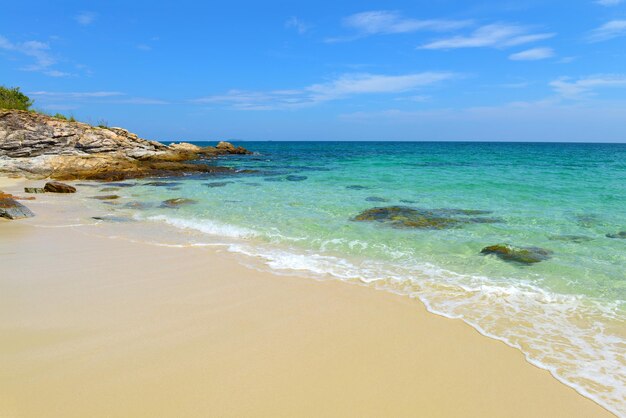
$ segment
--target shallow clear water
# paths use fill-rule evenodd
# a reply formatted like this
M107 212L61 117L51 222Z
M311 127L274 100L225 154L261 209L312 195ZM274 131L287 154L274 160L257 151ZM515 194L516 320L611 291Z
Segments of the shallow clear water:
M626 230L626 144L579 144L413 143L252 142L242 144L257 154L222 159L215 163L257 172L225 177L193 177L167 180L180 183L169 188L142 185L121 189L122 205L110 206L113 213L127 212L160 225L166 224L193 233L193 242L227 240L230 249L262 258L273 269L362 281L376 287L420 298L432 312L463 319L484 333L521 349L530 361L552 371L554 375L618 414L626 415L626 239L606 237ZM490 211L482 216L457 215L448 210L445 215L464 220L484 217L495 223L470 222L443 229L395 228L386 222L356 222L352 219L366 208L396 205L425 209L465 209ZM550 249L550 259L531 265L507 262L492 255L480 255L482 247L501 243ZM175 209L159 207L161 200L180 197L198 201ZM153 205L140 210L123 208L124 202L137 201Z

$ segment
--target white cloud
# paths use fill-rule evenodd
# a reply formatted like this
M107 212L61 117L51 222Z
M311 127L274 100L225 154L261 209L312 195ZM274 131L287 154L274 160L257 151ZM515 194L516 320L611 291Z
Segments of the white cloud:
M447 49L484 47L503 48L535 42L553 37L555 33L530 33L529 28L524 26L505 24L491 24L480 27L470 34L465 36L456 36L449 38L437 40L419 47L423 49Z
M82 26L87 26L91 24L95 21L96 17L96 14L92 12L85 11L80 13L73 18Z
M37 96L41 96L61 98L91 98L98 97L96 98L106 97L119 96L124 95L124 93L115 91L106 91L84 92L60 92L38 91L33 92L28 92L29 95Z
M384 34L407 33L423 30L434 31L447 31L459 29L468 26L472 22L465 20L420 20L402 17L402 15L394 11L386 11L368 11L359 13L346 17L343 21L344 26L355 29L365 34Z
M603 6L615 6L620 4L624 0L596 0L595 3L596 3Z
M0 49L24 55L34 59L35 62L23 68L26 71L39 71L45 74L56 77L69 74L54 70L48 69L57 62L50 52L50 47L48 43L33 40L22 42L12 42L0 35Z
M595 75L575 80L568 77L562 77L551 82L549 84L560 97L567 99L581 99L589 96L595 89L602 88L626 88L626 75Z
M618 37L626 35L626 20L612 20L597 28L592 31L587 39L591 42L597 42L604 41Z
M455 77L455 73L445 72L424 72L396 76L367 74L345 74L325 83L314 84L300 89L290 90L256 91L231 90L224 94L205 97L195 100L196 103L208 103L225 104L239 110L267 110L296 108L303 107L363 94L395 94L415 91L422 87L429 86Z
M305 23L305 22L298 18L294 16L291 16L285 23L285 27L295 29L299 34L303 34L307 32L311 27L311 26Z
M532 61L546 59L554 56L554 52L552 48L542 47L534 48L509 55L509 59L516 61Z

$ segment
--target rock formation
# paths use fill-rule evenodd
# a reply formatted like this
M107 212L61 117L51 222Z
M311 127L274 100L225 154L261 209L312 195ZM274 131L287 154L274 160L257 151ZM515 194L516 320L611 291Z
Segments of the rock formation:
M210 147L203 148L187 143L174 144L167 146L158 142L143 139L125 129L96 127L84 123L67 121L32 112L13 110L0 110L0 172L20 175L32 178L52 178L62 180L86 179L111 181L131 178L165 176L175 176L194 173L230 172L232 169L200 163L192 163L188 161L203 158L209 158L225 154L246 154L251 153L241 147L234 147L231 143L220 142L216 148Z

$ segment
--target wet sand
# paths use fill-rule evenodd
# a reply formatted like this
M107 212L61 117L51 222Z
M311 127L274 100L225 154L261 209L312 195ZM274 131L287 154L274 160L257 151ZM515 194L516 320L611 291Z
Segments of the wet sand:
M235 254L214 248L172 248L106 237L106 224L98 225L98 235L92 233L93 227L59 227L69 215L90 216L70 206L76 197L43 195L34 202L24 202L39 215L29 220L0 222L0 417L112 417L265 416L278 417L312 416L537 417L592 417L613 416L598 405L557 381L549 373L526 362L521 352L483 336L459 320L451 320L428 313L418 301L368 288L330 280L324 281L270 274L242 266ZM3 179L0 188L11 193L24 184Z

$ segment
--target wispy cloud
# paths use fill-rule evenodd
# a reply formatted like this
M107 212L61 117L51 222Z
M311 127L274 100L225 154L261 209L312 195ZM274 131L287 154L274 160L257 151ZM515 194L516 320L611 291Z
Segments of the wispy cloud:
M471 25L472 21L466 20L430 19L422 20L404 17L402 14L396 11L382 10L376 11L367 11L358 13L345 17L342 21L343 26L354 31L356 33L343 37L326 38L326 42L337 42L348 41L358 39L366 36L411 33L419 31L426 31L443 32L457 30Z
M596 75L583 78L575 79L567 77L562 77L551 82L550 85L559 96L565 99L582 99L587 97L592 94L594 90L602 88L626 88L626 75Z
M368 11L359 13L346 17L343 22L344 26L354 29L367 34L382 34L409 33L423 30L432 31L447 31L459 29L470 25L472 21L462 20L440 20L436 19L430 20L421 20L403 17L401 14L395 11L386 11Z
M596 3L603 6L614 6L618 5L624 1L622 0L596 0L595 3Z
M125 93L114 91L105 91L83 92L61 92L39 91L35 91L33 92L29 92L30 95L37 96L42 96L60 98L100 98L104 97L121 96Z
M289 29L295 29L299 34L303 34L307 32L307 31L311 29L311 26L295 16L291 16L285 23L285 27Z
M61 102L63 106L79 103L96 102L100 103L119 104L156 105L163 105L171 103L165 100L140 97L131 97L125 93L117 91L101 91L79 92L66 92L44 91L34 91L27 94L38 100L44 102L47 108L57 106Z
M48 43L34 40L19 42L13 42L2 36L0 36L0 49L19 54L32 58L35 61L21 69L25 71L37 71L53 77L62 77L71 75L72 74L52 69L51 68L57 61L50 52L50 47Z
M74 18L79 24L83 26L87 26L91 24L95 21L96 17L96 14L92 12L86 11L84 11L74 16Z
M534 48L523 51L509 55L509 59L516 61L533 61L545 59L549 58L554 56L554 52L552 48L542 47Z
M524 26L508 24L491 24L489 25L481 26L470 34L463 36L456 36L434 41L421 46L420 49L446 49L469 48L487 47L498 48L505 48L534 42L547 39L556 35L553 33L531 33L530 28Z
M588 39L591 42L597 42L604 41L618 37L626 35L626 20L612 20L599 27L595 29L589 34Z
M351 74L345 74L327 82L310 85L301 89L286 90L256 91L230 90L224 94L210 96L194 100L197 103L210 103L226 105L238 110L266 110L298 108L346 98L357 95L370 94L395 94L415 91L421 88L455 77L455 73L445 72L423 72L401 75Z

